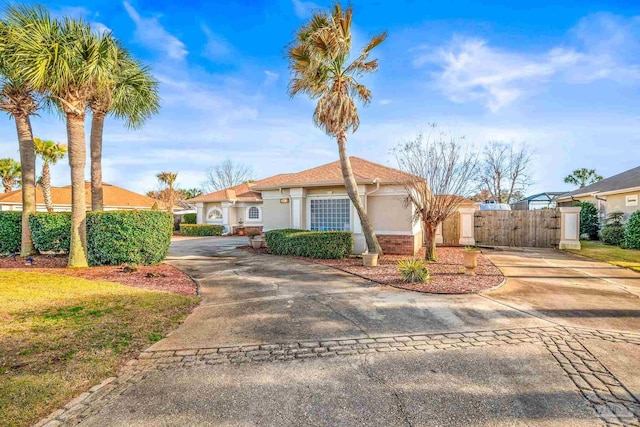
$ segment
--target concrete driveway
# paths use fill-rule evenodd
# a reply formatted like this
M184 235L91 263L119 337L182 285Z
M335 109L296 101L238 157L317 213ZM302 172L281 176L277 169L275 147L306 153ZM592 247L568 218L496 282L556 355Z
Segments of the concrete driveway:
M56 415L54 421L95 426L220 425L602 425L606 423L638 425L640 413L640 307L638 274L553 251L493 252L488 255L509 277L505 286L488 294L455 296L422 294L376 285L321 265L268 255L254 255L234 249L246 239L228 238L200 238L173 241L168 262L190 273L201 285L202 303L179 329L131 362L122 374L67 405L68 409Z

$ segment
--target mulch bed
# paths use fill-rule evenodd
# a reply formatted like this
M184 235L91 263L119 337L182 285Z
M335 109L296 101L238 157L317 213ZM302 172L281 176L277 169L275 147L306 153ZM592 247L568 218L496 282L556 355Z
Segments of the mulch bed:
M413 291L441 294L457 294L478 293L498 286L503 282L504 277L500 270L487 258L481 254L478 258L478 266L475 270L477 276L470 276L463 274L463 248L453 247L437 247L437 254L438 262L428 264L432 276L428 282L421 284L411 284L403 282L397 268L397 261L409 258L401 255L385 255L379 259L379 265L375 267L363 267L361 258L353 257L340 260L309 259L300 258L312 262L333 267L366 279L382 284ZM254 249L248 246L243 246L238 248L254 253L268 253L267 249ZM424 257L424 249L416 256Z
M33 264L29 266L25 265L24 259L17 257L0 258L0 269L4 269L63 275L77 277L92 280L115 282L123 285L158 291L165 291L187 296L196 296L196 285L190 277L176 268L166 264L135 267L135 271L125 272L122 266L104 266L79 269L67 269L67 256L54 256L42 255L33 257Z

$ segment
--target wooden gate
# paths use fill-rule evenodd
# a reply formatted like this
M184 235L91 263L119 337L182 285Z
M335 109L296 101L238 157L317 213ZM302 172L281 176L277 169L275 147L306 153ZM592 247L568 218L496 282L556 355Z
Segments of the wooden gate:
M558 246L561 236L560 232L561 216L559 211L554 209L542 209L540 210L496 211L476 211L474 221L474 231L476 244L482 246L544 247L554 247Z
M443 241L442 246L455 246L459 245L460 237L460 230L459 226L460 222L460 215L456 212L444 221L442 227L442 231Z

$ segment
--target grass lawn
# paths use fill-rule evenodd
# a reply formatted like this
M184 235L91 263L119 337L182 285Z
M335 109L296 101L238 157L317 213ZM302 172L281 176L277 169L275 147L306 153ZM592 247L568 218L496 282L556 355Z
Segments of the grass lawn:
M0 271L0 426L26 426L49 414L75 396L117 372L119 366L138 352L160 339L179 324L197 302L197 298L124 286L119 284L58 275L26 272Z
M640 250L624 249L614 246L606 245L599 242L587 241L581 241L582 250L567 250L570 252L609 263L614 265L628 268L640 272Z

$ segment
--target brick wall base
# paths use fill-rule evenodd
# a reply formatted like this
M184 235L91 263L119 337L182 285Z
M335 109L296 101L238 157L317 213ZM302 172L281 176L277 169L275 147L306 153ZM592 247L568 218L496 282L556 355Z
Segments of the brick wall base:
M262 226L246 226L242 227L234 226L232 228L232 234L234 235L238 235L238 228L243 228L244 230L244 235L247 235L247 233L252 232L256 232L261 233L263 228Z
M412 256L416 254L416 249L415 236L407 235L377 235L378 240L383 250L384 254L395 255L410 255Z

